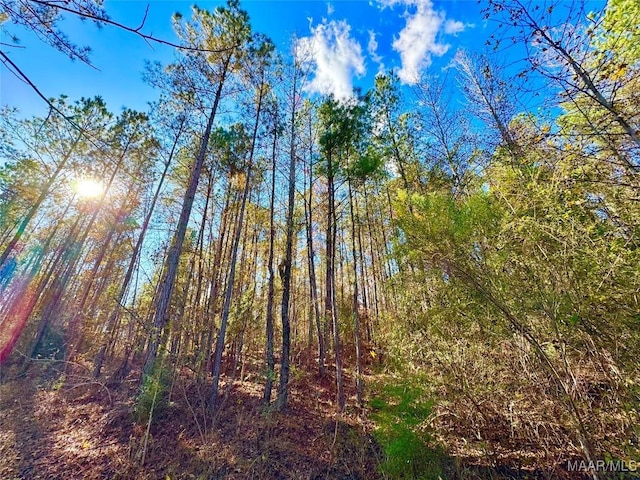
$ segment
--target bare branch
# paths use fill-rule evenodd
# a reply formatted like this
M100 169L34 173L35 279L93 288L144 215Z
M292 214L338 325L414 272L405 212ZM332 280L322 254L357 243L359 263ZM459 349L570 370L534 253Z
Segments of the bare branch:
M144 24L145 25L149 10L149 4L147 4L145 11L145 13L140 25L139 26L139 27L135 29L137 33L138 32L143 28Z
M72 119L61 112L39 89L19 67L2 51L0 49L0 55L3 59L2 62L9 67L9 70L19 79L30 86L40 98L44 100L51 110L57 113L71 124L75 128L83 132L83 129L75 123Z
M83 12L69 7L45 0L28 0L34 3L45 6L62 10L84 18L88 18L100 23L107 24L135 34L148 41L170 46L182 50L215 53L219 53L231 50L236 46L215 50L181 45L165 40L157 38L152 35L144 33L140 31L146 20L147 14L146 12L142 23L138 28L133 28L112 20L108 18L87 12ZM147 4L147 13L149 7Z

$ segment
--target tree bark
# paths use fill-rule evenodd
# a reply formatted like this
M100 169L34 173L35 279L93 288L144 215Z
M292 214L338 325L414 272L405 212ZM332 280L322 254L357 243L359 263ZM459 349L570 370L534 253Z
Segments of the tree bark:
M354 198L351 183L349 180L348 184L351 224L352 250L354 279L353 294L354 324L355 347L356 355L356 391L358 404L362 406L363 398L362 368L361 355L361 338L360 327L359 304L358 275L358 263L357 258L356 235L355 219L354 210Z
M274 321L273 308L275 292L274 255L274 244L276 232L274 217L275 202L276 180L276 165L278 130L278 116L276 109L274 124L274 135L272 149L272 176L271 181L270 204L269 249L267 264L269 277L268 282L267 304L266 311L266 355L267 373L263 398L263 403L267 405L270 403L272 394L273 382L275 375L274 338Z
M327 324L332 325L333 333L335 363L336 375L336 398L339 411L343 411L345 406L345 400L342 376L342 360L340 348L340 340L339 325L335 302L335 248L337 233L335 222L335 191L333 165L331 151L327 156L327 183L328 197L327 220L326 245L326 286L325 309L325 316Z
M239 215L235 227L230 268L227 281L224 303L221 318L220 330L218 334L212 371L213 377L213 383L209 400L209 408L211 411L215 410L218 400L219 383L221 370L221 365L227 326L230 310L231 301L233 294L233 283L234 283L238 249L242 232L243 222L246 204L251 182L251 175L253 167L253 160L265 86L262 81L259 88L256 114L252 138L251 149L249 155L249 160L246 173L246 180L243 192Z
M325 371L325 337L322 329L317 287L317 283L315 267L315 255L313 239L313 170L314 166L313 157L313 145L312 124L310 120L309 125L309 189L308 198L305 202L306 232L307 234L307 248L309 279L309 289L318 340L318 374L322 377Z
M184 117L181 122L170 152L169 156L165 165L148 211L143 222L142 228L137 240L123 280L116 301L116 305L109 317L106 324L106 335L94 362L94 369L93 374L94 378L99 378L109 343L113 340L119 317L119 313L125 299L139 255L143 243L158 199L160 195L180 137L182 133L185 121Z
M151 336L143 370L143 376L151 374L156 359L162 332L169 320L168 316L171 299L176 279L179 261L190 215L206 154L213 123L222 94L222 90L231 58L230 54L225 61L220 79L208 120L201 142L198 154L192 169L187 189L185 193L182 208L174 238L169 250L166 262L166 271L162 281L162 285L153 321Z
M286 220L286 243L282 283L283 291L281 309L282 333L282 345L280 379L276 405L279 410L286 410L288 398L288 386L290 366L290 302L291 288L292 254L294 235L294 228L293 221L295 197L295 175L296 141L295 129L297 92L297 69L294 68L293 77L293 86L291 110L291 118L289 164L288 195L288 204Z

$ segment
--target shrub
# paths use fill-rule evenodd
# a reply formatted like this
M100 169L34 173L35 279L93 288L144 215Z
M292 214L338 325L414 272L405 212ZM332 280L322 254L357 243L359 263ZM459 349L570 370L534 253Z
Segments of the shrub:
M150 374L144 376L134 409L134 413L136 421L141 424L151 421L152 417L160 415L167 406L167 398L166 394L170 380L168 371L162 367L162 361L159 359Z
M397 385L386 385L381 387L370 403L373 413L372 417L377 425L375 435L377 440L383 448L384 459L380 467L383 473L394 479L413 480L421 479L428 480L441 478L443 474L443 455L441 451L428 446L429 435L419 428L432 412L433 404L432 400L423 400L424 394L423 389L402 383Z

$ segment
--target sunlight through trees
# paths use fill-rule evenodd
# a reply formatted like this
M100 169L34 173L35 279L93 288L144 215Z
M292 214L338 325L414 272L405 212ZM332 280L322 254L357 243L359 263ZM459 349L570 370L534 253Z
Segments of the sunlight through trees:
M2 109L0 130L0 379L5 382L46 380L59 389L90 385L125 397L139 427L129 444L130 458L143 469L156 456L160 428L179 403L202 446L228 417L238 418L235 432L265 427L254 442L268 444L274 417L286 424L302 412L328 415L328 452L349 451L356 436L360 458L376 456L378 471L369 478L531 478L572 478L566 462L631 461L640 455L640 302L640 94L639 4L631 0L611 0L602 12L590 12L585 2L490 0L482 11L501 31L482 52L459 50L449 66L403 86L396 70L378 75L371 89L343 98L313 94L306 88L313 79L301 40L291 38L291 53L280 52L269 38L253 31L248 15L236 0L210 10L193 7L190 18L174 15L173 25L182 45L169 65L149 64L144 75L160 96L145 113L122 108L117 114L100 98L50 98L47 116L26 118L11 108ZM65 54L89 62L88 52L62 37L55 2L40 2L14 21L37 32ZM259 478L281 478L262 451L239 471ZM524 62L506 66L504 49L524 47ZM104 16L100 2L72 2L82 13ZM364 440L343 425L348 422L372 433ZM243 416L245 411L260 412L255 426ZM583 475L608 479L595 468Z

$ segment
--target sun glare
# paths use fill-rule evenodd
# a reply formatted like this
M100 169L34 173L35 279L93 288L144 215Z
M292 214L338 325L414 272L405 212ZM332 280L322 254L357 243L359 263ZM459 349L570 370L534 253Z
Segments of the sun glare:
M75 190L78 196L84 198L96 198L102 194L104 190L102 182L92 179L79 179L75 184Z

